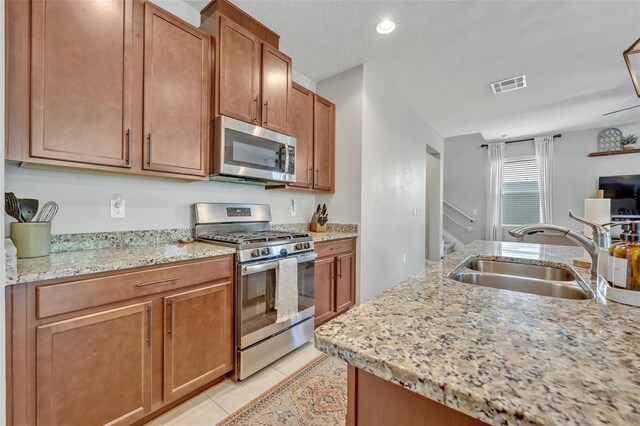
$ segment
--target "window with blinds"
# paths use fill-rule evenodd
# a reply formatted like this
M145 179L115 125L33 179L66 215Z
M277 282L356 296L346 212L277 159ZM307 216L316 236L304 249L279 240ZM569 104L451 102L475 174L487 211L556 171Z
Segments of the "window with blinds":
M538 178L538 168L534 157L504 159L502 190L502 204L503 224L508 225L518 225L541 222L540 193Z

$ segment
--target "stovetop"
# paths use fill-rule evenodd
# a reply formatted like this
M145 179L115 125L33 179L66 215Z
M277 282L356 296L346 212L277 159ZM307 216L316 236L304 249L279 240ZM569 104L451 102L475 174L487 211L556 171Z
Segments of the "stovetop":
M309 235L305 233L294 233L282 231L263 230L265 231L243 232L232 232L210 233L199 235L198 238L204 241L209 241L219 243L228 243L236 245L240 245L264 243L268 243L277 241L281 242L292 241L306 241L310 240Z

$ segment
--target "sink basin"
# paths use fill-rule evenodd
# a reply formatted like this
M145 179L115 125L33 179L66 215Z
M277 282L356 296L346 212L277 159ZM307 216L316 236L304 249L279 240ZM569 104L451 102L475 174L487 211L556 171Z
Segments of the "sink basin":
M525 277L544 280L559 281L575 281L574 275L569 271L554 267L521 263L506 262L500 261L478 260L472 260L466 264L466 267L474 271L505 275Z
M494 288L544 296L568 299L591 299L595 296L586 282L578 275L568 270L555 267L525 263L487 260L471 257L463 262L450 273L449 277L460 282Z

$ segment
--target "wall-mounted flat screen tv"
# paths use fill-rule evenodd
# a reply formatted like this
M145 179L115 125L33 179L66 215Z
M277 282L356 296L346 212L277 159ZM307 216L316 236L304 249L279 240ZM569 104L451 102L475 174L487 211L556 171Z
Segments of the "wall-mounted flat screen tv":
M640 175L623 175L619 176L599 177L599 189L604 190L604 198L611 198L611 212L612 216L640 216Z

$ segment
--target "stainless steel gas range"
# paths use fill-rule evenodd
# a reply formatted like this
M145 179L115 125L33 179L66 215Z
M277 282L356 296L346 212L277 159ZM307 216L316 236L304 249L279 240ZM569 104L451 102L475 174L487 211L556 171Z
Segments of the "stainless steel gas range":
M313 338L314 322L314 265L316 256L312 239L308 234L270 230L271 213L269 205L245 204L195 203L194 207L196 240L237 248L235 259L235 379L243 380ZM296 258L297 265L298 310L294 317L282 322L277 322L276 299L277 274L279 261L284 258Z

